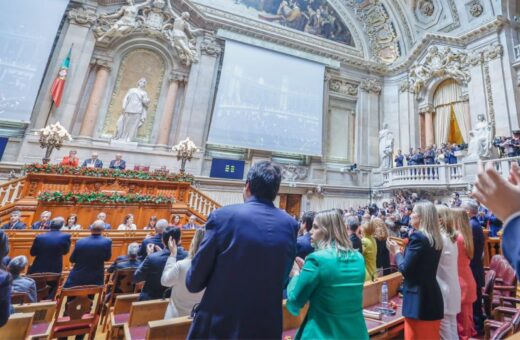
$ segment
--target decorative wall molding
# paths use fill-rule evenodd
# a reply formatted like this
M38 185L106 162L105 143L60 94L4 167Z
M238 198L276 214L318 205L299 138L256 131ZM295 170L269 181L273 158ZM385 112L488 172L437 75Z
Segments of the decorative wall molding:
M478 17L482 15L484 11L484 8L480 1L481 0L474 0L472 1L466 5L468 10L468 13L473 17Z
M364 79L360 84L358 88L366 92L379 94L381 92L382 88L382 84L379 80L371 78L367 79Z
M430 113L434 112L435 110L433 106L434 105L428 104L427 105L421 106L418 110L419 114L423 114Z
M169 81L172 82L186 83L188 79L188 74L176 71L171 71L168 78Z
M333 92L345 95L352 96L357 96L358 94L358 84L342 79L338 79L332 78L329 82L329 90Z
M88 9L81 7L71 9L68 13L68 18L71 23L82 26L90 27L96 23L97 17L95 11L91 9Z
M306 167L289 164L290 165L282 165L282 180L292 182L299 180L303 180L307 178L308 172L308 168Z
M486 90L486 94L488 110L488 116L491 127L494 135L496 123L494 107L493 95L492 92L492 87L490 75L489 66L487 62L486 61L483 65L484 81Z
M201 53L207 55L211 56L215 56L220 55L222 51L222 47L221 45L217 40L214 35L205 35L202 41L201 40L200 49Z

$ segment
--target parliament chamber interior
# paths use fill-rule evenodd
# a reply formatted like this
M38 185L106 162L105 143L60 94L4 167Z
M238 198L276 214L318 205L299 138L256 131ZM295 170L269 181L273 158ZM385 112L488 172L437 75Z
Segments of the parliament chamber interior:
M360 339L520 339L520 90L520 2L516 0L19 0L0 3L0 339Z

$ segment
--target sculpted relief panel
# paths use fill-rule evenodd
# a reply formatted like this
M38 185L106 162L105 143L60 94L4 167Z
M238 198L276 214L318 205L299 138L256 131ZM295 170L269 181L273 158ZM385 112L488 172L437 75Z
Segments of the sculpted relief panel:
M146 120L145 118L137 131L136 140L140 142L150 142L150 139L164 75L165 71L165 67L163 59L155 53L146 49L139 49L133 51L126 55L121 63L112 94L102 132L102 137L111 138L116 135L116 129L118 125L118 120L122 115L124 107L124 99L129 90L136 87L141 78L146 77L146 82L144 89L147 93L149 97L149 103L147 107Z

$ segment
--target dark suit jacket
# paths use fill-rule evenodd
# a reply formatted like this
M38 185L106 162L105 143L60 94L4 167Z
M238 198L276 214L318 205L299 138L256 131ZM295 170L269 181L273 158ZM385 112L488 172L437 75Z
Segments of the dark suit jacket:
M66 288L83 285L104 285L104 262L110 260L112 253L112 240L99 235L92 235L77 241L75 248L69 260L75 264L64 286Z
M353 248L357 250L362 253L362 243L360 238L355 234L351 234L349 237L351 241Z
M38 221L34 223L33 223L31 228L34 230L39 230L42 226L43 222L42 221ZM42 229L50 229L50 221L47 221L44 225Z
M139 298L140 301L156 299L162 298L163 293L168 288L161 285L161 278L165 265L170 254L169 250L163 249L162 251L153 253L145 258L134 274L133 281L135 283L145 281L145 283ZM186 257L185 252L178 252L176 258L178 262Z
M470 264L471 269L476 282L478 287L483 287L485 282L485 277L483 265L484 242L485 242L483 230L477 217L470 217L470 225L472 229L473 238L474 244L474 254Z
M110 224L105 222L105 230L109 230L111 229L111 225ZM90 225L89 228L89 230L92 229L92 225Z
M111 169L115 169L124 170L126 167L126 161L122 160L120 162L119 166L115 166L115 164L116 160L112 160L110 163L109 168Z
M96 158L94 165L95 168L102 168L103 166L103 162L101 160L97 159ZM93 162L91 158L84 160L83 164L82 162L82 167L86 167Z
M5 271L0 269L0 328L7 322L10 315L10 299L11 287L9 274Z
M7 235L1 230L0 231L0 245L1 243L0 249L2 249L5 251L2 253L0 253L0 260L1 260L6 256L8 255L9 251L9 243Z
M441 320L444 316L444 310L442 294L436 278L437 270L441 254L441 251L437 250L430 245L426 236L420 231L415 231L410 235L408 244L405 250L404 255L399 252L396 256L396 261L399 271L404 275L403 294L403 308L402 315L408 318L423 320Z
M305 259L306 256L314 251L314 249L311 244L311 240L310 233L305 233L307 234L298 237L297 240L297 252L296 256Z
M280 338L282 333L282 291L296 254L296 242L298 223L288 214L274 206L272 202L252 198L244 204L226 206L212 212L206 225L206 234L187 274L186 284L189 291L198 292L206 288L190 329L189 338L238 338L242 339L263 338Z
M502 247L504 255L511 264L516 271L517 277L520 277L520 242L518 241L520 238L520 215L513 217L509 222L508 220L503 234L502 243Z
M19 221L12 226L11 227L9 223L4 224L1 228L2 229L26 229L26 225L23 222Z
M69 252L71 243L71 235L67 233L63 233L55 229L44 234L36 236L34 240L30 252L32 256L36 256L29 270L29 274L36 273L42 273L46 272L61 273L62 271L63 256Z
M116 270L132 268L137 268L140 266L141 262L139 259L135 259L131 260L127 258L128 259L118 261L117 260L106 270L110 273L112 273L116 271Z
M157 234L152 237L144 239L140 247L138 254L138 255L142 261L146 256L147 258L147 245L151 243L158 246L163 250L164 246L162 242L162 234Z

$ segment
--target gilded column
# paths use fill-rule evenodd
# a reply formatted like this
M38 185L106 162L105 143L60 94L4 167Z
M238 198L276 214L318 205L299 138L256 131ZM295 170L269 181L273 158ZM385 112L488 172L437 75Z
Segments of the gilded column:
M165 102L164 109L162 116L160 128L157 141L157 144L163 145L167 145L169 141L169 136L173 119L178 90L181 83L186 82L186 75L176 72L172 72L170 76L170 82Z
M110 64L103 60L96 60L95 64L97 68L96 75L94 83L83 119L83 120L80 132L80 136L92 137L98 118L100 107L106 87L110 71Z

